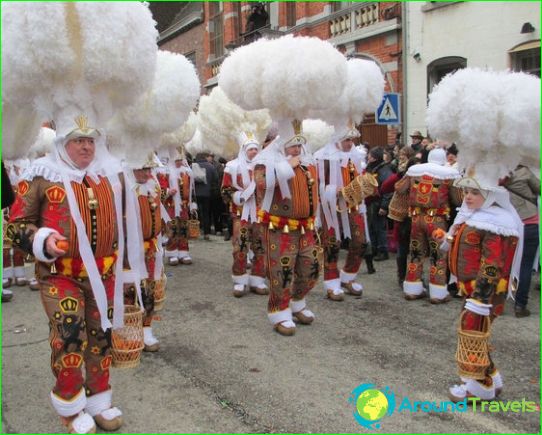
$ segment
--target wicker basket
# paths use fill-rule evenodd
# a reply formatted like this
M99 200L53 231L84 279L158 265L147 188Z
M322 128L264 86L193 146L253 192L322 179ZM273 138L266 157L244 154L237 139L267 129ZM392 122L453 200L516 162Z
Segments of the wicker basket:
M399 222L403 222L408 215L408 192L402 193L395 192L389 204L389 209L388 218Z
M143 336L143 325L142 321L143 311L139 306L131 305L126 305L124 316L124 327L112 331L112 340L111 353L113 361L113 366L119 368L133 368L138 366L140 362L141 353L144 347Z
M458 372L460 376L476 379L483 379L490 365L489 352L490 320L488 316L483 316L481 331L473 330L465 330L461 328L463 317L468 311L464 310L461 315L458 330L458 342L456 354L456 360L458 364Z
M200 221L196 218L192 218L194 219L189 219L187 223L187 233L188 239L198 239L200 236Z
M163 309L166 298L166 290L167 278L165 274L163 274L160 280L155 281L154 286L154 310L155 312L159 311Z
M349 207L354 207L362 203L364 198L377 194L378 182L375 176L369 173L365 173L356 177L353 181L342 189L342 193Z

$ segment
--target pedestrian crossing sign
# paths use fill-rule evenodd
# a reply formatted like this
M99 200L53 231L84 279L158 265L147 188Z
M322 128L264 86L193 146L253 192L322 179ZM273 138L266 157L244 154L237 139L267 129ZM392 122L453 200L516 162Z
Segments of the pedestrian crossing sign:
M376 112L376 124L390 125L394 125L401 124L400 111L400 95L397 93L385 93L382 101Z

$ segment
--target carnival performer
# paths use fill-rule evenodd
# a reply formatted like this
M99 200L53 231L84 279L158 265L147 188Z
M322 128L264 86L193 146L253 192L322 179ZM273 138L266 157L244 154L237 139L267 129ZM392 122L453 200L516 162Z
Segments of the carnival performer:
M458 159L458 168L466 174L454 184L464 190L464 199L453 224L447 234L438 234L436 239L443 250L448 250L451 279L456 279L459 292L465 299L459 318L456 360L461 383L448 389L450 398L456 402L471 398L494 400L503 389L503 378L490 353L490 336L499 333L494 324L496 317L502 314L507 295L513 297L519 279L523 246L523 222L511 203L508 191L498 185L500 178L506 175L520 162L533 166L539 165L538 145L540 140L540 79L529 74L485 71L468 68L447 76L431 94L427 115L428 129L443 140L460 144L461 152ZM460 109L453 114L449 109L451 104ZM475 102L471 99L474 94L481 98ZM517 104L518 97L523 104Z
M153 169L159 166L159 162L154 153L150 153L145 163L138 168L125 169L127 209L131 208L133 214L140 216L130 223L130 215L127 210L126 216L128 232L127 236L128 258L132 270L138 270L136 279L140 278L141 305L144 309L143 322L144 344L144 352L155 352L159 350L159 341L154 335L152 328L152 323L155 312L155 290L157 285L163 285L163 250L159 240L162 226L161 207L161 189L159 183L152 173ZM137 285L129 284L125 288L125 303L134 305L138 296ZM132 253L131 249L137 252Z
M13 284L19 287L29 286L31 290L39 290L39 284L35 277L28 280L25 269L25 258L27 255L24 251L16 247L12 247L9 242L3 244L3 268L2 279L3 289L7 289ZM30 163L28 159L19 159L12 162L6 161L10 182L13 187L16 194L19 179L26 168ZM7 208L3 211L5 224L9 219L10 209ZM2 293L13 295L11 290Z
M283 335L293 335L296 330L294 319L303 324L311 324L316 316L307 307L306 296L317 282L320 267L319 248L316 244L315 219L318 206L318 181L315 161L305 147L307 141L302 135L302 120L311 118L312 113L326 108L330 101L338 101L346 85L347 69L346 58L329 43L316 38L286 36L272 40L261 39L232 53L222 64L219 85L231 100L245 110L268 109L271 118L277 122L279 135L254 160L254 176L259 221L265 228L264 236L270 289L268 308L268 317L277 332Z
M270 286L270 294L268 306L268 316L276 331L282 335L293 335L295 331L294 317L301 324L311 324L316 316L307 308L306 295L316 284L320 269L314 221L318 204L318 190L316 165L312 157L305 152L300 121L296 125L296 137L283 145L274 142L268 146L255 161L254 178L256 185L256 197L259 221L264 228L264 236ZM271 174L276 172L276 178Z
M13 206L7 233L14 246L21 248L35 256L42 301L50 323L50 336L52 369L57 382L51 394L52 403L70 430L80 433L88 433L94 430L94 422L106 430L116 430L122 425L122 414L119 409L111 406L112 392L109 382L109 371L112 360L110 353L115 287L115 276L118 272L119 242L122 238L118 223L121 212L121 184L107 179L108 172L115 173L117 169L110 167L101 133L89 125L86 116L79 115L72 127L62 126L56 141L56 154L36 160L19 183L17 200ZM81 369L84 362L86 373Z
M342 194L342 189L355 181L358 176L362 174L364 166L363 156L354 146L353 139L359 137L359 133L352 124L346 134L335 143L331 143L314 154L318 164L321 202L320 217L322 224L322 239L324 250L324 287L329 299L335 301L342 301L345 293L356 296L362 296L363 286L356 279L367 247L366 238L366 229L363 215L359 212L360 203L347 202ZM338 259L342 240L349 240L347 258L344 266L339 272ZM357 199L361 202L363 198L361 196Z
M13 3L2 7L2 62L7 73L2 76L3 118L5 130L29 132L35 138L44 119L52 120L56 127L54 152L33 162L23 174L18 186L19 193L7 228L7 236L15 246L35 256L42 303L49 321L49 340L51 348L51 368L56 381L50 395L53 406L70 433L95 433L96 425L107 431L120 429L123 420L121 411L112 405L112 391L110 380L112 330L124 326L123 279L124 236L121 167L106 149L104 127L113 114L129 104L151 84L154 74L157 52L155 23L147 6L137 2L109 7L98 4L69 2L49 4ZM32 141L6 141L6 153L25 157ZM116 35L115 41L107 37L113 29ZM30 35L21 41L20 34ZM7 116L12 109L15 117Z
M461 198L459 190L453 186L453 181L460 176L456 169L446 166L446 154L444 149L439 148L431 151L428 157L428 163L422 163L411 166L404 177L395 185L395 190L398 194L409 192L408 203L411 222L409 258L406 277L403 283L404 298L409 301L426 297L422 282L423 264L424 258L428 255L430 259L429 292L430 302L434 304L448 302L451 298L448 292L446 279L447 269L447 263L446 254L439 249L435 236L437 230L447 231L447 221L451 208L461 203Z
M178 149L171 150L169 161L168 171L158 170L158 177L162 190L162 200L165 207L171 220L167 225L166 233L167 241L165 248L165 256L168 260L168 264L174 266L181 264L188 265L192 264L192 259L189 253L188 232L188 221L197 210L197 206L195 198L195 191L193 174L184 154L184 149L181 148L181 153Z
M238 157L226 164L221 190L223 197L229 206L233 229L232 242L233 252L232 278L234 285L232 294L236 297L241 297L246 294L247 287L251 292L261 295L269 295L269 289L266 284L265 253L262 241L262 226L256 223L256 203L254 195L255 186L252 179L253 173L252 161L261 149L260 145L251 132L239 134L238 140L240 148ZM254 254L250 274L247 270L247 265L249 258L249 248Z

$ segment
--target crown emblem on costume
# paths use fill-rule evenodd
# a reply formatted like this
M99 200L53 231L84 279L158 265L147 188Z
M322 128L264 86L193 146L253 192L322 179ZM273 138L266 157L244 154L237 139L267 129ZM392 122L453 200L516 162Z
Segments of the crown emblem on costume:
M64 313L73 312L77 312L78 302L75 298L71 297L67 297L63 299L62 299L60 303L61 308Z
M81 355L74 353L70 353L62 357L62 363L64 367L69 368L73 367L77 368L81 365L83 361L83 357Z
M75 118L75 122L81 132L86 133L87 133L91 130L88 126L88 118L84 115L79 115L79 116Z
M103 371L107 369L111 366L112 360L112 356L110 355L108 355L101 360L100 365Z

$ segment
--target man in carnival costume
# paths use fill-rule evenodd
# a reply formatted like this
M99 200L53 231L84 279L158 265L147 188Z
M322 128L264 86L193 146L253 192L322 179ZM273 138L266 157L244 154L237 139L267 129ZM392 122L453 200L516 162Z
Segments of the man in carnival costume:
M301 122L293 121L295 136L285 142L281 142L279 137L264 150L255 160L255 169L256 197L259 221L264 227L270 294L268 306L268 316L276 331L282 335L293 335L295 331L294 317L300 324L311 324L315 316L306 306L306 296L317 282L320 268L316 241L314 221L318 204L318 194L317 173L314 159L304 150L305 140L301 132Z
M127 228L131 229L127 235L127 256L132 270L138 271L133 280L140 280L139 290L135 284L125 287L125 302L134 305L137 296L141 305L144 309L143 321L144 343L144 351L155 352L159 350L159 340L154 336L151 324L155 313L155 289L160 285L165 285L165 279L163 275L163 251L159 238L162 226L161 205L161 187L151 171L161 165L154 153L150 153L143 165L130 165L134 168L125 168L127 210L126 214Z
M260 150L260 146L253 134L242 132L239 136L238 140L240 148L238 157L227 163L222 184L222 194L230 205L230 211L232 220L233 232L232 239L233 253L232 277L234 284L233 293L234 297L242 297L246 292L246 287L255 294L267 295L269 290L265 282L265 252L262 244L261 233L262 227L256 223L256 203L254 193L256 184L252 181L253 171L252 162ZM249 246L254 254L250 275L247 270Z
M404 298L409 301L426 297L422 282L423 264L425 256L429 255L431 263L429 281L429 292L430 302L436 304L446 302L450 300L446 282L447 266L446 254L440 251L435 236L437 231L447 231L447 220L453 207L459 204L461 200L459 190L453 186L453 181L460 176L456 169L446 166L446 154L444 149L438 148L429 152L428 163L422 163L411 166L401 180L396 184L395 189L399 194L408 192L409 215L412 221L411 225L409 261L405 280L403 284Z
M192 265L192 259L189 254L188 231L188 221L192 213L197 211L197 205L195 199L194 176L184 154L184 149L181 148L182 153L177 149L170 150L169 166L166 168L158 168L157 175L162 191L162 202L171 220L167 225L166 233L167 241L165 248L165 256L168 260L168 264L174 266L179 264Z
M53 153L34 161L24 173L18 185L19 194L10 217L7 234L14 246L34 255L42 303L49 321L52 370L56 381L50 396L52 404L70 433L94 433L97 425L104 430L118 430L122 424L122 412L112 405L112 390L109 383L112 329L122 327L124 322L123 289L124 226L123 221L123 185L119 176L121 168L105 147L105 124L112 114L129 104L152 82L157 54L155 23L147 6L136 2L105 6L98 3L77 2L28 4L23 3L6 4L2 9L2 62L5 67L2 76L4 105L36 112L34 117L26 117L25 131L38 130L43 119L53 120L57 128ZM25 143L17 143L18 148L25 148ZM133 56L123 56L129 50ZM21 33L30 37L21 39Z
M361 297L363 286L355 280L367 247L366 238L366 228L363 216L358 210L363 197L359 196L355 202L346 201L342 193L344 187L351 185L362 172L365 166L363 155L353 144L354 138L359 137L359 133L351 122L348 131L336 142L334 141L313 155L318 163L321 205L319 215L322 225L322 238L324 250L324 287L330 300L337 301L342 301L345 293ZM344 268L339 271L338 266L338 258L342 238L349 239L348 252ZM371 192L363 192L364 196Z
M114 278L121 273L122 261L117 261L123 250L122 222L121 185L116 174L120 168L111 167L111 159L103 143L103 133L89 125L86 115L78 115L72 123L59 121L54 155L36 160L26 172L18 187L19 195L13 207L7 234L14 244L35 256L43 305L49 319L52 369L57 381L51 395L52 404L69 428L77 433L87 433L95 430L94 421L105 430L116 430L122 425L122 412L111 405L112 393L109 381L111 334L111 323L122 325L122 307L113 311L115 295L122 291Z

